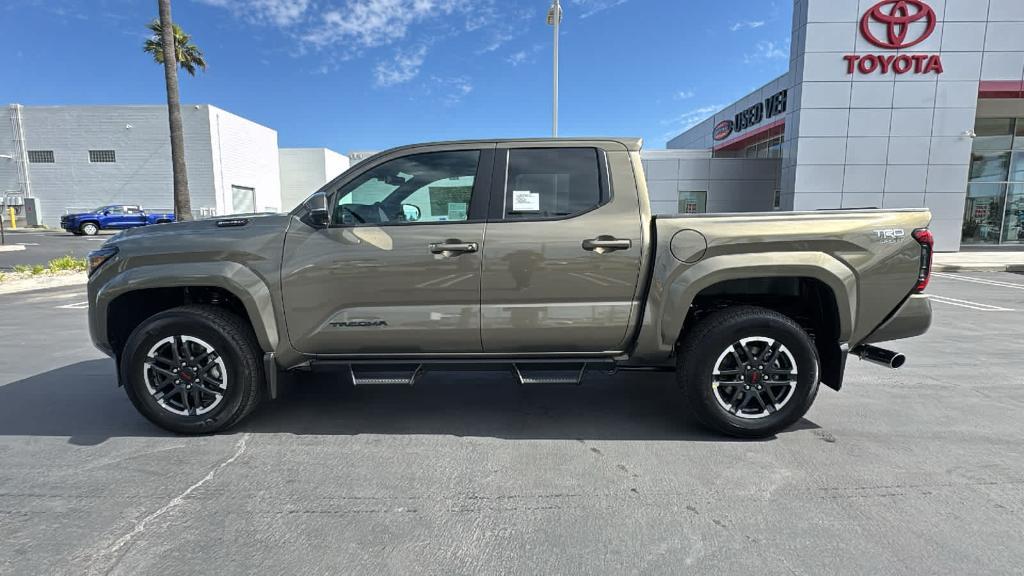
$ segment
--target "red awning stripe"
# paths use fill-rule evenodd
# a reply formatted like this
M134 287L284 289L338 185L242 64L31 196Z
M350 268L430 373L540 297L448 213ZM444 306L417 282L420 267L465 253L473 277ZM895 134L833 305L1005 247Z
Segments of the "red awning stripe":
M1011 99L1024 98L1024 82L1020 81L982 81L979 86L979 97L991 99Z

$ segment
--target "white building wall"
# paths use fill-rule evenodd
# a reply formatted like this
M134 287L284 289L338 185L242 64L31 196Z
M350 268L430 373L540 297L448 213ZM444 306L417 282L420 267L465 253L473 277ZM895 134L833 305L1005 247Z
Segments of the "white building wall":
M286 148L279 150L280 173L282 204L282 210L291 210L311 194L328 182L348 169L349 161L347 157L325 148Z
M26 150L53 150L55 163L28 163L33 195L40 199L43 222L54 226L67 210L86 209L109 203L139 204L151 210L171 209L173 205L169 134L166 108L157 106L69 106L21 107ZM207 114L188 106L182 112L186 143L185 155L190 171L190 188L196 205L214 197ZM89 150L115 150L116 161L111 163L90 163ZM4 128L3 144L12 148L13 136L10 120Z
M137 204L151 210L173 210L173 188L167 108L159 105L134 106L25 106L21 108L26 150L53 150L55 163L28 163L33 196L39 198L44 223L54 227L64 213L112 203ZM232 182L257 189L258 209L280 209L280 185L278 173L276 132L214 107L203 105L182 106L186 159L192 208L195 213L224 214L230 212L230 201L225 202L225 182L229 201ZM15 191L21 195L16 162L0 158L0 186L5 194ZM0 154L16 156L11 118L5 118L0 129ZM88 150L114 150L117 160L111 163L90 163Z
M653 214L678 214L680 192L707 192L707 213L751 212L771 211L775 192L778 187L779 163L778 159L747 159L713 158L711 150L646 150L641 153Z
M926 40L905 50L888 50L871 44L862 35L859 22L878 0L794 0L790 72L670 141L668 148L707 148L712 146L714 125L783 88L789 88L780 181L783 209L809 210L877 206L883 208L931 208L938 251L959 250L971 159L972 131L979 113L979 88L983 82L1024 82L1024 0L923 0L936 14L936 28ZM845 55L941 55L943 74L849 73ZM909 38L921 37L925 27L922 19L908 29ZM884 36L885 28L876 28L874 33ZM992 104L991 117L1001 104ZM990 103L982 100L982 111Z
M868 43L859 32L860 19L874 3L855 0L795 0L792 52L798 67L791 122L797 129L784 171L792 176L793 203L796 210L874 205L886 208L927 207L932 211L937 250L950 251L959 249L971 156L971 132L975 126L980 81L1024 81L1024 3L1019 0L926 0L938 18L934 32L923 42L905 51L884 50ZM843 54L904 54L940 54L944 69L943 74L848 74ZM911 37L922 35L921 22L908 32Z
M240 212L243 207L234 205L232 191L233 186L255 189L254 211L276 212L282 210L282 203L277 138L276 131L215 107L209 106L210 139L216 168L213 180L216 192L216 205L219 215Z

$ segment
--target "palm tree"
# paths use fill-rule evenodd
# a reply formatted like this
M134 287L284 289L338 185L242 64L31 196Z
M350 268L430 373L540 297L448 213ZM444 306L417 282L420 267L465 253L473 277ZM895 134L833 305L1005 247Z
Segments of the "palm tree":
M159 18L146 25L153 32L153 36L145 41L144 51L151 54L155 62L163 64L165 76L170 129L173 181L173 191L175 218L179 221L191 220L192 218L184 151L184 144L176 63L193 77L197 68L206 69L206 63L201 50L191 42L191 37L171 20L170 0L158 0Z

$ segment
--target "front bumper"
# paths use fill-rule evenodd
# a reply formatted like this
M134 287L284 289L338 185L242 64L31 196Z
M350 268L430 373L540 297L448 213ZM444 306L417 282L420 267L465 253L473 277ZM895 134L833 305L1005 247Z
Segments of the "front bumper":
M861 343L875 343L914 337L926 333L930 327L932 320L932 311L929 296L922 294L913 294L899 307L895 313Z

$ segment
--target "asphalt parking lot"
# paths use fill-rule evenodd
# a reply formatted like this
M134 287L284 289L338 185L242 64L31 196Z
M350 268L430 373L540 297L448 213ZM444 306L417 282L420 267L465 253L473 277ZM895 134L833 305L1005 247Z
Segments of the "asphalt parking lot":
M928 336L890 346L908 355L908 365L897 372L852 360L843 393L823 389L810 413L796 428L767 441L736 442L709 435L685 418L670 375L590 375L582 387L519 388L510 377L474 374L426 376L416 388L349 388L324 379L301 383L226 435L198 438L171 437L142 419L115 383L112 363L90 347L81 287L0 296L0 573L5 574L588 574L1020 574L1024 561L1024 370L1024 276L1004 273L936 274L931 287L936 322Z
M36 264L47 264L50 260L66 255L71 255L78 258L84 258L88 252L97 248L116 232L104 231L95 236L75 236L62 230L46 230L44 231L8 231L5 235L5 243L9 245L24 245L25 249L20 251L0 252L0 271L8 270L19 264L31 265Z

